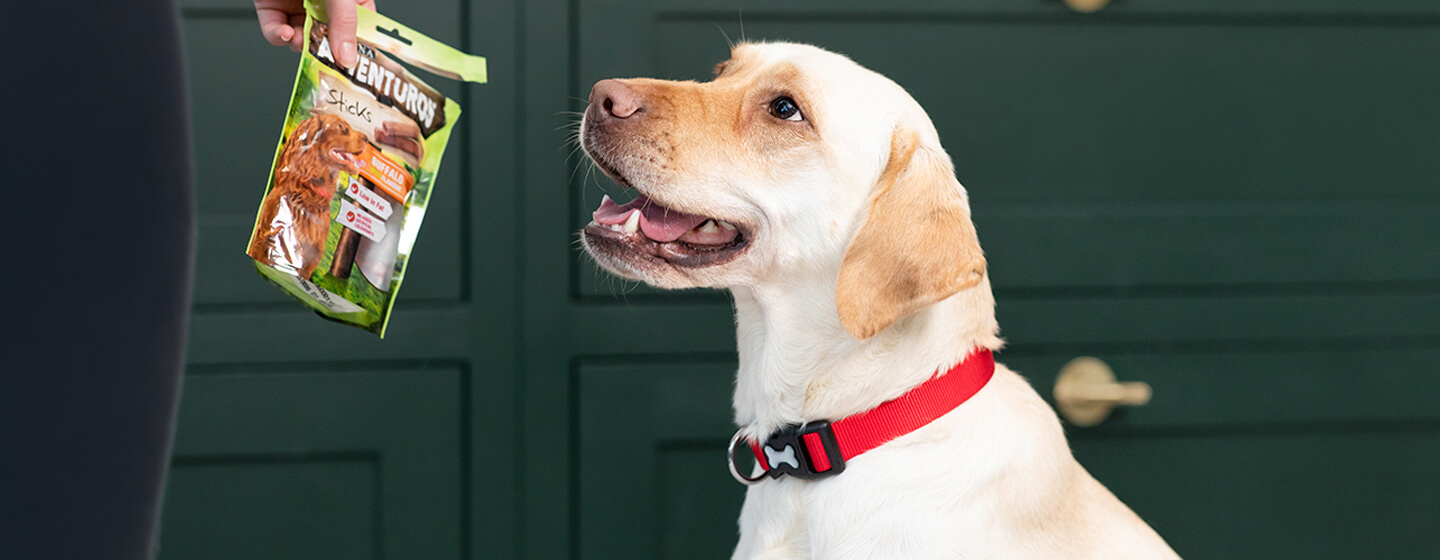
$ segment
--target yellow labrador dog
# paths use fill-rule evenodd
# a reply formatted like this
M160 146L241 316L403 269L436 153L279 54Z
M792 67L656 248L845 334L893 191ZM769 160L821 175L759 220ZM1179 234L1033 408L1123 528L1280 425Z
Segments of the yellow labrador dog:
M1023 378L989 358L1001 346L986 265L970 216L968 199L925 111L897 84L837 54L803 44L741 44L706 83L638 79L601 81L594 86L581 128L582 146L600 169L639 195L623 205L606 198L582 233L584 246L600 265L618 275L662 288L725 287L734 295L740 362L734 397L735 419L742 428L731 450L755 454L756 470L736 475L750 484L741 516L736 559L1161 559L1178 557L1160 537L1074 460L1055 414Z

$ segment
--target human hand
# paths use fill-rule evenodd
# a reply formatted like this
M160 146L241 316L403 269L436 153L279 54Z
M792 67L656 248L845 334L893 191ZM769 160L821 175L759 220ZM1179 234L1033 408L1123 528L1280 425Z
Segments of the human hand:
M297 51L302 47L305 16L303 0L253 0L263 36L273 45L287 45ZM328 33L331 43L336 45L337 62L348 69L355 64L357 55L355 44L358 21L356 5L375 10L375 0L326 0L328 19Z

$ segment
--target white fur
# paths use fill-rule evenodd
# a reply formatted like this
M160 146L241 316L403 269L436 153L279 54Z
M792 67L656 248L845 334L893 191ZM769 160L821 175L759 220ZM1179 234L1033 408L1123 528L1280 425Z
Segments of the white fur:
M1000 348L989 279L902 319L865 341L850 337L837 315L835 289L845 249L864 218L869 199L885 167L893 131L901 127L916 131L924 148L944 152L926 114L901 87L839 55L808 46L789 44L748 44L737 49L737 55L767 65L790 63L804 69L809 116L815 118L822 142L811 151L791 153L774 161L730 161L718 157L711 167L688 167L683 176L649 175L635 187L670 206L752 225L757 233L748 252L730 263L702 270L673 270L596 257L608 270L663 287L713 286L729 288L735 296L739 365L734 399L735 419L748 436L760 438L788 424L844 418L897 397L980 347ZM935 422L853 459L841 475L816 481L769 479L748 488L734 559L1161 559L1177 557L1160 537L1092 477L1072 458L1056 415L1023 378L999 364L992 381L970 401Z

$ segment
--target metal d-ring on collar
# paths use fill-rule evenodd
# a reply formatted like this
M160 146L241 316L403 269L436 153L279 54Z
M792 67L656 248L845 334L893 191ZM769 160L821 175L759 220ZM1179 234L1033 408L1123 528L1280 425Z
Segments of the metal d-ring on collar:
M750 450L755 453L763 472L754 478L742 475L735 461L735 450L738 444L749 441L739 432L732 438L727 454L732 475L739 481L747 485L755 484L766 477L775 478L786 476L804 480L812 480L837 475L845 470L846 463L831 423L827 421L816 421L805 424L783 427L758 445L752 445ZM761 458L761 452L769 459Z
M747 441L743 437L743 429L737 431L732 438L727 449L727 454L728 464L730 472L735 479L745 485L753 485L761 481L766 476L762 473L760 476L748 477L740 472L736 460L735 451L737 444Z

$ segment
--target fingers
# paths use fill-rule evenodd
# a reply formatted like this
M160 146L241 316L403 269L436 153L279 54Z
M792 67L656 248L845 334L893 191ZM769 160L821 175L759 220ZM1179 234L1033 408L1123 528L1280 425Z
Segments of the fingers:
M336 61L344 67L349 68L355 64L357 56L355 39L358 21L356 0L327 0L327 10L329 21L329 39L335 47L333 51L336 56Z
M287 14L281 10L257 8L257 13L263 37L271 44L278 46L292 44L299 34L287 21Z
M357 5L374 10L376 5L374 0L326 0L329 28L328 34L338 63L345 68L353 67L357 60L356 43L356 33L358 22ZM303 47L304 12L293 13L283 7L289 3L255 0L256 9L263 37L272 45L289 46L293 51Z
M297 32L292 34L289 45L292 51L299 52L303 47L305 38L304 33L306 16L303 14L293 14L289 16L289 26Z

